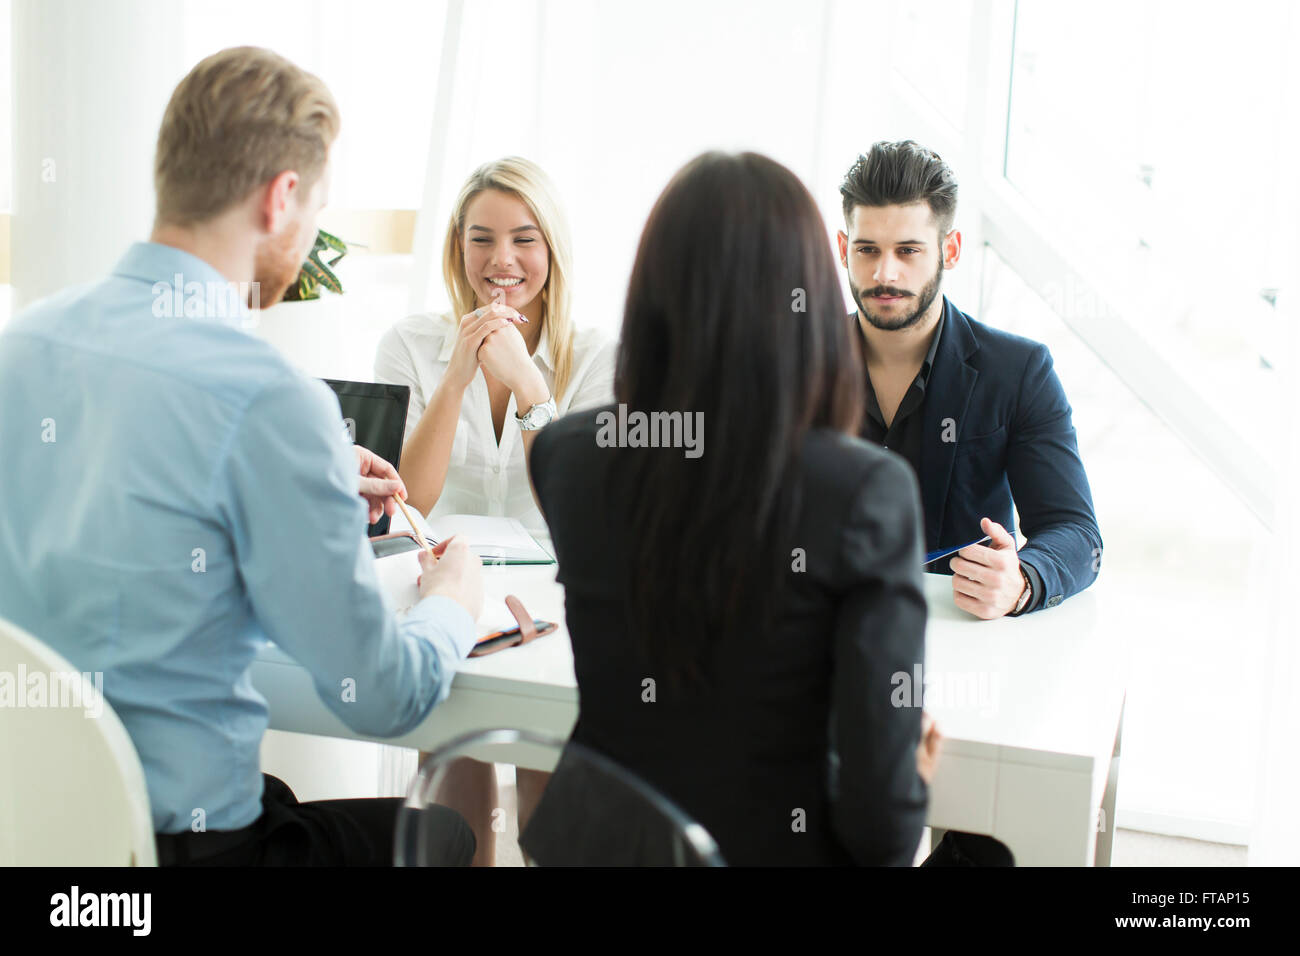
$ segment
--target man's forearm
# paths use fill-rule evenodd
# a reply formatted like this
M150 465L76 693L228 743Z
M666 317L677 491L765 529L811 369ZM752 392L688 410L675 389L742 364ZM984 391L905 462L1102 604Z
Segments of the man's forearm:
M1054 606L1091 585L1099 573L1102 549L1100 536L1094 526L1063 524L1035 531L1020 553L1021 564L1025 567L1035 593L1026 613Z

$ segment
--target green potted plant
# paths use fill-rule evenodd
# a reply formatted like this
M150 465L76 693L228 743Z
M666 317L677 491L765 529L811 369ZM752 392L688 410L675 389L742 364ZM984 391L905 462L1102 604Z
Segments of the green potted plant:
M319 299L322 287L336 294L343 294L342 284L331 270L348 253L348 247L342 240L323 230L319 230L313 246L301 269L296 282L290 286L283 296L284 301L303 301ZM321 257L329 253L336 253L327 261L323 261Z

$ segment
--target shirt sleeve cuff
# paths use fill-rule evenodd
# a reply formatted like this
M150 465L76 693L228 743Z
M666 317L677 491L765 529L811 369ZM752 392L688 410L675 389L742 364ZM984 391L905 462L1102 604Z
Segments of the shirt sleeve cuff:
M1020 565L1029 580L1032 593L1031 599L1022 611L1022 615L1035 610L1042 606L1044 595L1044 586L1041 576L1032 564L1022 559Z
M466 658L477 640L477 630L475 620L465 608L451 598L440 595L434 595L419 601L406 615L406 624L426 624L432 626L421 628L426 637L433 638L432 629L438 629L451 640L461 659Z

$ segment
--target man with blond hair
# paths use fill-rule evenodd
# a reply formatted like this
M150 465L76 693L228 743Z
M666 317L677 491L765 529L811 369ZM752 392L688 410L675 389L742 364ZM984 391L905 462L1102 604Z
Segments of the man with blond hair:
M156 307L178 289L246 289L262 307L279 302L312 246L329 185L329 150L338 133L339 112L324 83L268 50L237 47L200 61L175 89L160 126L155 167L157 210L151 241L132 244L108 278L37 302L14 319L0 340L0 444L6 459L0 482L7 515L0 538L0 614L37 636L82 670L104 673L104 692L131 736L144 768L161 864L389 864L399 799L298 803L287 785L259 771L259 745L268 721L267 704L251 684L250 664L268 638L310 671L321 699L349 728L378 737L407 733L447 694L455 669L471 648L482 599L479 562L460 541L447 545L439 561L422 552L421 601L399 622L382 598L364 528L405 491L392 465L347 442L337 401L325 385L298 372L274 348L247 333L248 301L186 293L182 310ZM463 821L449 811L438 822L435 851L447 862L469 862L475 843Z

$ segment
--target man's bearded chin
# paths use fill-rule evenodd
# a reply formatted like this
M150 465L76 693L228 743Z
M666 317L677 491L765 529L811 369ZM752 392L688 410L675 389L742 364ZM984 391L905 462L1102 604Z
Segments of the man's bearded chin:
M280 302L290 285L296 281L302 265L302 259L297 255L296 230L289 228L279 234L263 240L255 253L254 280L257 284L257 305L261 308L267 308Z
M896 319L885 319L871 313L864 292L849 278L850 290L859 312L872 326L883 331L897 331L909 328L919 322L938 296L941 286L943 271L943 265L941 261L939 267L931 281L915 297L915 308ZM875 287L865 291L872 292Z

